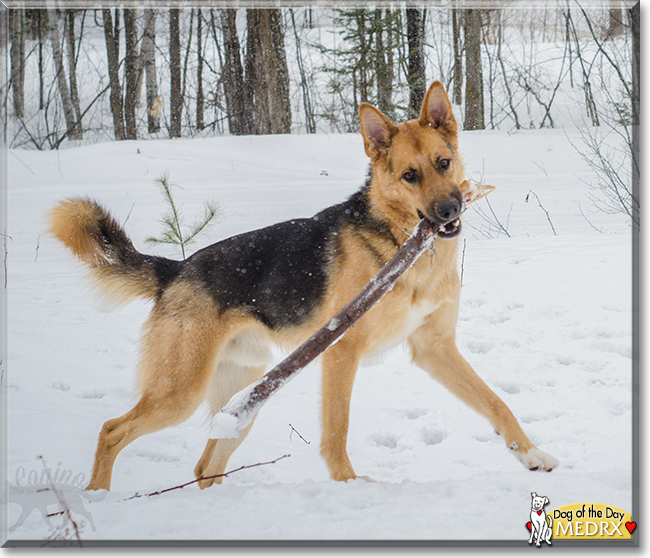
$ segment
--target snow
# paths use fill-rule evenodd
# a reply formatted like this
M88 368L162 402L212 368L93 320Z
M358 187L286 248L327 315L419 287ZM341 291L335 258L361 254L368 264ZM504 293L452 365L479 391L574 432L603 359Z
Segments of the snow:
M411 363L403 346L393 349L359 369L353 395L348 450L357 474L369 477L340 484L331 480L320 454L319 363L312 364L264 405L247 439L232 457L228 470L290 456L276 463L242 470L203 492L195 485L152 497L128 498L189 482L209 435L210 421L203 407L184 424L141 438L126 448L116 460L111 493L82 502L97 529L79 515L83 540L254 540L521 541L525 546L531 491L549 497L551 508L575 502L601 502L632 512L632 367L631 228L622 215L598 212L589 197L595 177L571 145L581 143L578 131L549 129L510 133L485 131L460 134L469 176L497 187L489 196L471 205L463 216L461 308L457 334L459 348L480 375L509 406L535 444L561 461L552 474L527 472L511 454L489 424ZM41 456L79 481L88 482L98 433L103 423L126 412L136 402L133 387L140 328L151 306L144 301L109 310L96 297L80 268L63 247L44 234L43 215L57 200L78 194L98 199L118 218L140 250L178 258L172 246L145 246L144 239L158 233L164 203L154 180L167 172L177 201L190 220L205 200L214 199L224 205L224 220L199 239L195 249L230 235L296 217L308 216L347 197L363 183L367 162L359 135L333 135L134 141L91 145L50 152L10 150L8 154L9 273L8 278L8 482L19 487L42 474ZM10 540L41 540L53 534L36 509L10 535ZM489 212L488 201L510 236L489 225L473 207ZM22 506L12 501L7 506L9 527L17 521ZM525 197L532 190L546 209Z

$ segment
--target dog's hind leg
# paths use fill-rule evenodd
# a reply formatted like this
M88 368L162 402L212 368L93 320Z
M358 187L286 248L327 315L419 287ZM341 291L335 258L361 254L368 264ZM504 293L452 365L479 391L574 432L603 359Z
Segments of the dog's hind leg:
M107 421L101 430L91 479L87 490L110 489L112 470L116 457L123 448L139 437L182 422L191 416L203 399L214 369L216 357L219 350L237 330L238 319L219 318L216 309L208 297L184 296L182 292L173 292L164 296L154 308L145 326L140 365L141 398L133 408L121 417Z
M217 366L216 371L209 388L207 398L212 414L216 414L229 400L235 393L259 379L264 374L264 367L242 366L229 361L221 361ZM223 479L222 475L226 470L227 464L231 456L248 435L253 423L252 421L242 432L238 438L226 439L209 439L205 449L195 468L195 475L197 479L203 477L215 477L199 481L199 487L204 489L215 483L220 484Z

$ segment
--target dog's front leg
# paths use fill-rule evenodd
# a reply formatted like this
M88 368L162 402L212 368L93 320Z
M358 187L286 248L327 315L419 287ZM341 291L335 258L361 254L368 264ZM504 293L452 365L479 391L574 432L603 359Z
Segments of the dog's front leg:
M322 427L321 454L325 460L332 479L346 481L357 477L349 459L346 448L348 431L351 394L359 360L350 344L342 340L325 351L322 360Z
M415 332L409 340L414 362L428 372L468 405L488 419L495 429L504 439L508 447L529 470L550 471L559 464L558 460L535 447L523 431L510 410L503 402L480 378L457 350L453 332L442 331L438 323L445 323L444 318L442 322L431 320Z
M528 544L532 544L533 542L534 536L536 531L535 530L535 525L532 520L532 517L531 520L531 532L530 537L528 541Z

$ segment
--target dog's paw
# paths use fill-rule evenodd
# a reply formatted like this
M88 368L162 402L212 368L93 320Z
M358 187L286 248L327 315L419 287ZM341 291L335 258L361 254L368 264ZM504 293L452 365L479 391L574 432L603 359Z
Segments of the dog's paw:
M534 447L525 452L515 452L518 458L526 468L532 471L541 471L550 472L559 465L559 460L535 447Z

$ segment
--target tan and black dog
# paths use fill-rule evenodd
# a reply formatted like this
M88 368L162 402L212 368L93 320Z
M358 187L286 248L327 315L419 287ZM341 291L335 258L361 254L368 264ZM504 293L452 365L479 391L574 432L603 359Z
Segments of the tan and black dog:
M151 299L154 305L143 332L139 370L140 399L129 412L104 424L100 434L89 489L109 489L114 461L121 450L138 437L185 421L205 400L215 414L235 393L262 376L270 358L271 342L291 349L304 341L357 294L396 252L423 216L438 232L433 255L423 255L399 280L394 288L322 356L322 453L333 479L346 480L357 477L346 451L351 392L357 369L361 360L406 340L414 362L490 421L515 456L530 470L551 471L559 461L534 446L500 398L480 379L456 349L455 332L459 302L457 247L463 201L459 187L466 177L458 145L458 126L442 84L435 82L427 92L419 119L396 125L368 103L360 106L361 131L371 166L366 184L346 201L326 209L311 218L293 220L230 238L204 248L182 262L139 253L115 220L93 200L73 199L61 202L49 215L49 230L86 264L102 292L120 302L139 297ZM223 474L229 458L248 433L248 427L238 439L210 440L194 471L197 477ZM199 482L203 489L216 481L210 479Z

